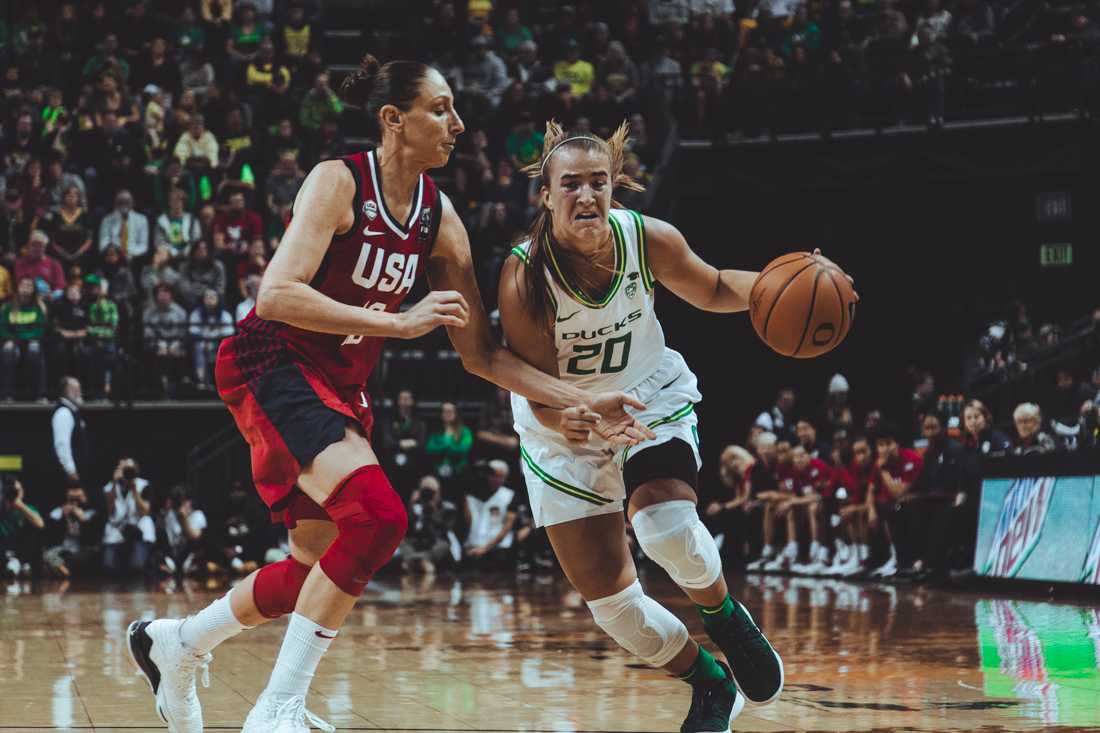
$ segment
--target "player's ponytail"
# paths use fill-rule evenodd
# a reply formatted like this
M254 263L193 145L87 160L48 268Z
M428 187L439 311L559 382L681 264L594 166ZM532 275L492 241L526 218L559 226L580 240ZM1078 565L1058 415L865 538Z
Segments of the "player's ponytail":
M344 79L340 87L340 97L348 106L362 110L372 125L377 125L380 110L387 105L392 105L403 111L408 111L420 93L420 86L430 67L420 62L408 61L393 61L383 64L371 54L365 54L358 67Z
M538 160L524 167L522 171L532 178L539 178L542 187L550 188L550 162L557 151L566 145L604 152L609 156L611 178L614 186L642 192L645 188L622 170L628 141L629 125L625 120L607 140L591 134L569 135L555 120L546 123L542 156ZM540 198L539 210L532 225L523 239L530 241L527 264L523 269L525 281L526 305L533 320L551 330L554 322L554 310L548 277L549 258L546 250L552 234L552 215ZM592 266L588 259L558 247L554 252L563 276L591 297L595 298L597 287L594 278L586 274ZM623 208L616 200L612 199L612 207Z
M364 109L366 108L382 65L377 58L368 53L361 59L359 67L346 76L340 86L340 98L348 105Z

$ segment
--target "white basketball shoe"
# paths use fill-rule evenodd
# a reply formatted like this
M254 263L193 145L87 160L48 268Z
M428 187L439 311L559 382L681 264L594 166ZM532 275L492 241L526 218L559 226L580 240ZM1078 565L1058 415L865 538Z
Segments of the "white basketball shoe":
M263 693L245 720L241 733L309 733L311 725L327 733L334 733L336 728L306 709L304 697L300 696L291 697L279 702L274 697Z
M185 646L180 638L181 619L161 619L153 621L136 621L130 624L127 634L128 647L132 659L149 684L154 695L157 714L168 726L169 733L203 733L202 711L196 692L195 674L200 671L203 687L209 687L209 664L212 659L212 654L196 654Z
M762 570L767 563L773 559L774 555L774 549L769 545L765 545L762 549L761 555L751 562L746 565L746 572L758 572Z

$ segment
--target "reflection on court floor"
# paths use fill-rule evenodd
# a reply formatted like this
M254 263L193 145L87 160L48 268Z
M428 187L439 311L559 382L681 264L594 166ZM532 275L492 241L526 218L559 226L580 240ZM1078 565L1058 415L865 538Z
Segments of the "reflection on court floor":
M823 730L1037 730L1054 725L1066 731L1100 726L1100 604L1052 603L938 590L824 580L750 576L733 586L785 659L788 687L773 706L747 708L733 728L748 731ZM691 699L686 686L626 655L595 627L581 598L558 578L413 579L381 578L370 587L319 670L309 707L346 731L677 731ZM192 583L151 588L94 583L66 585L17 583L0 589L0 732L56 730L162 730L143 680L134 674L122 638L131 618L186 614L225 590ZM265 683L286 623L276 622L238 636L215 651L210 689L199 689L209 730L236 730ZM697 639L706 641L689 601L663 577L644 580L655 596L687 620Z

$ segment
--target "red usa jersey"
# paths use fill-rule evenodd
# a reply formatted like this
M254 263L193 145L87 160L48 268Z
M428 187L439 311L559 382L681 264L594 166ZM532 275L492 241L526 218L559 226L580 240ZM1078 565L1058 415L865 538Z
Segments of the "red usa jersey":
M793 466L788 482L788 489L797 495L803 495L813 492L820 492L823 488L832 479L832 472L829 466L818 459L811 458L808 464L804 469L800 470Z
M853 460L847 468L847 472L851 479L852 486L849 489L852 504L861 504L865 502L868 488L873 481L872 476L874 469L874 464L871 462L862 465L858 464Z
M339 302L379 311L396 312L424 270L439 229L442 212L441 195L432 178L422 173L413 195L411 208L404 222L399 222L388 210L382 195L381 170L373 150L340 158L352 173L357 184L354 202L355 222L346 233L334 236L311 284L318 291ZM274 352L266 362L281 361L276 352L290 352L293 358L307 362L326 375L336 388L363 387L378 361L384 341L384 337L367 337L355 334L336 335L313 332L282 323L266 321L258 317L253 309L240 323L238 336L246 340L255 340L262 351Z
M793 484L794 468L792 462L783 463L777 462L773 470L773 475L780 491L793 491Z
M912 450L900 447L897 459L886 463L885 469L895 481L901 481L911 487L923 470L923 460L919 454ZM881 471L875 470L872 474L875 491L875 500L880 503L892 502L894 498L881 477Z

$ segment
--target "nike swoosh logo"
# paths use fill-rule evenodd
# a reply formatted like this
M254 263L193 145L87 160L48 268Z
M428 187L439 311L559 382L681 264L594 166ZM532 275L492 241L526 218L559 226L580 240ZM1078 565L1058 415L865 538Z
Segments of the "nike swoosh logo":
M325 634L321 633L321 631L319 631L315 630L315 635L321 638L326 639L334 639L336 635L329 636Z
M555 322L559 323L570 320L572 318L577 315L580 311L577 311L572 314L563 318L557 318Z
M368 226L362 231L363 236L383 236L385 233L385 231L371 231Z

